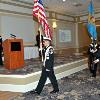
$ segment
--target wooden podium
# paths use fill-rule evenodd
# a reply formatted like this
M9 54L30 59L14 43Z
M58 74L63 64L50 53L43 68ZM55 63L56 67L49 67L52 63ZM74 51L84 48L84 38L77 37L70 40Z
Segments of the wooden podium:
M3 43L4 58L4 66L8 69L15 69L23 67L24 63L24 53L23 40L22 39L18 39L14 38L15 39L6 39Z

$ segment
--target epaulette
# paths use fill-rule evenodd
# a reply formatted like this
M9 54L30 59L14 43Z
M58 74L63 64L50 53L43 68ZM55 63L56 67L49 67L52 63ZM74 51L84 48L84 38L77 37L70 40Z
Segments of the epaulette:
M93 47L93 44L91 44L89 45Z
M50 54L53 54L53 48L50 48L49 51Z

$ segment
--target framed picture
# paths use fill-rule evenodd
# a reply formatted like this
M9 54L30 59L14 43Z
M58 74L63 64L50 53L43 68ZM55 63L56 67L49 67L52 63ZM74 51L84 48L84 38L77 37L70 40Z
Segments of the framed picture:
M59 30L59 42L71 42L71 30Z

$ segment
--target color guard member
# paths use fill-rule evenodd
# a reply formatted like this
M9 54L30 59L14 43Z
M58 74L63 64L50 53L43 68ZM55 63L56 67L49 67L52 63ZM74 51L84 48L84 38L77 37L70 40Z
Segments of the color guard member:
M53 87L53 91L49 92L51 93L55 93L59 92L58 84L54 73L54 50L52 46L50 46L51 39L46 37L43 38L44 50L43 48L44 55L44 59L42 71L40 79L37 86L35 90L34 90L29 93L34 94L35 93L36 94L40 94L44 86L48 76L48 78L49 78Z

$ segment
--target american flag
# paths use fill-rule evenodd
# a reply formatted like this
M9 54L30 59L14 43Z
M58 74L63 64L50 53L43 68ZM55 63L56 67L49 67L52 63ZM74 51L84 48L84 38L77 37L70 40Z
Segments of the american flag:
M34 0L33 12L33 16L37 17L40 24L42 25L45 36L51 39L52 39L52 33L50 29L50 27L47 21L47 18L45 13L45 9L44 9L42 0Z

